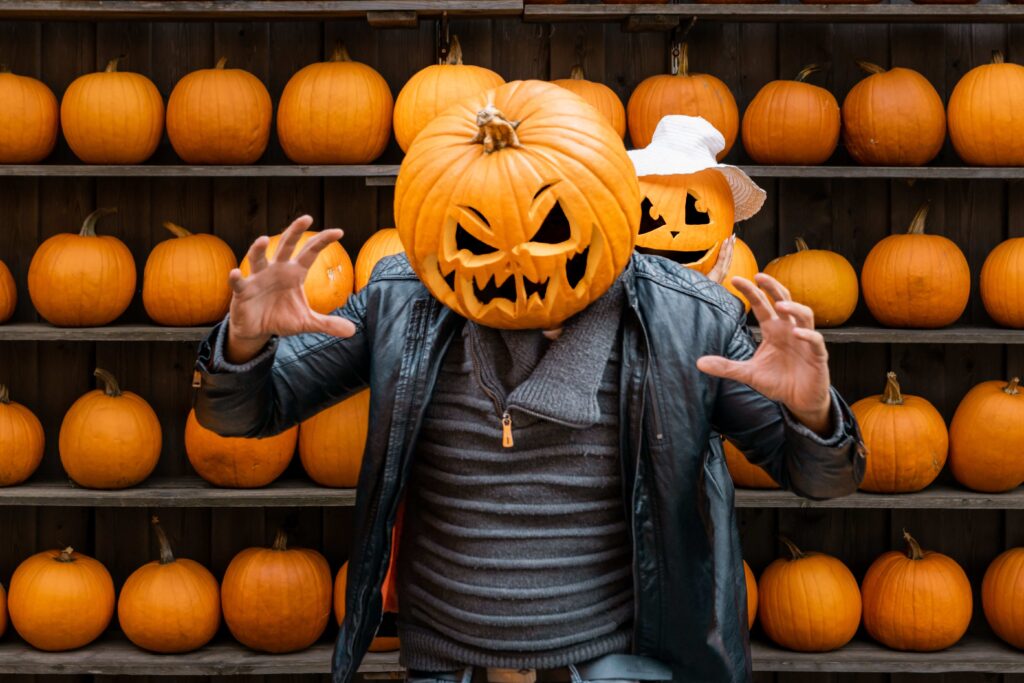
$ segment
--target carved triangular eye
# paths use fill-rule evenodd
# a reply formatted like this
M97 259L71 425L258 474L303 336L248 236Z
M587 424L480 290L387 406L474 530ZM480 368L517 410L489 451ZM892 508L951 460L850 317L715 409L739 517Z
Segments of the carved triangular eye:
M666 222L662 216L656 219L651 217L651 213L653 205L649 198L644 197L641 207L641 220L639 234L644 234L658 229L666 225Z
M706 225L711 223L710 217L708 213L700 210L697 206L698 199L692 194L688 193L686 198L685 211L685 224L690 226L699 225Z
M560 203L556 201L531 241L536 243L551 244L560 244L567 241L571 238L571 227L568 219Z

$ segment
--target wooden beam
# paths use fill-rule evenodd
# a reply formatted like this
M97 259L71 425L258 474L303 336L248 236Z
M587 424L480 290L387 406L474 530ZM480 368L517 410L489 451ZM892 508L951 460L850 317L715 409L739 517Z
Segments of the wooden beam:
M366 16L368 24L373 28L415 28L418 24L418 16L416 11L412 10L405 11L368 11Z
M739 508L864 509L947 509L956 510L969 509L1014 510L1024 509L1024 487L999 494L976 493L945 484L935 484L921 492L901 494L878 494L859 492L840 498L818 501L801 498L789 492L778 490L748 490L740 489L736 491L735 505Z

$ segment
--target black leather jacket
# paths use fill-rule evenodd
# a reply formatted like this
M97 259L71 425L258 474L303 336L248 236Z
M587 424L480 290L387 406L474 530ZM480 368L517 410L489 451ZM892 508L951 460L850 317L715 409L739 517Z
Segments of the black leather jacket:
M632 524L635 592L634 651L671 664L676 680L718 682L751 680L744 583L731 480L714 431L726 435L786 488L809 498L837 497L854 492L866 464L858 428L845 402L833 391L835 434L822 440L791 418L785 409L743 385L707 376L696 369L695 360L706 353L745 358L755 351L740 304L718 284L660 257L635 256L623 276L628 304L623 319L621 383L621 443L624 504ZM418 431L445 351L465 321L429 295L402 255L381 261L370 284L350 299L340 314L356 323L357 333L350 340L311 334L275 340L267 351L246 366L232 367L219 358L218 327L202 347L197 367L202 377L195 405L199 422L223 435L255 437L275 434L368 385L371 389L370 428L356 501L345 619L333 657L333 681L350 683L378 627L382 606L381 589L391 551L391 532L411 467Z

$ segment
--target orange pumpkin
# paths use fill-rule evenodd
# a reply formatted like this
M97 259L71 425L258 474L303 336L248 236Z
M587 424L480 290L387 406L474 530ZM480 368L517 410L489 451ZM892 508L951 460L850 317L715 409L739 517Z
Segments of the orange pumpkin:
M341 626L346 613L346 598L348 562L344 562L337 575L334 586L334 612L337 623ZM376 636L371 642L369 652L383 652L397 650L401 646L397 637ZM389 590L392 585L392 579L389 568L389 573L384 582L383 587L382 604L388 605L395 596L390 595Z
M165 111L162 96L152 81L141 74L117 71L119 59L115 58L107 64L105 71L80 76L69 85L62 99L60 113L62 130L70 148L81 161L93 164L139 164L145 161L155 152L163 133Z
M505 83L501 76L487 68L463 64L463 53L457 36L452 35L448 55L443 63L428 66L413 75L400 91L394 105L394 130L396 139L403 152L407 152L413 141L424 128L440 114L454 104L480 94Z
M44 433L41 423L31 410L21 404L11 401L8 388L0 383L0 486L8 486L22 483L34 473L42 460L44 448Z
M748 622L748 629L752 628L756 619L758 604L758 592L756 578L747 562L743 561L747 600Z
M390 138L394 101L388 84L380 74L368 65L352 61L344 47L338 46L329 61L308 65L293 75L286 85L278 105L277 132L284 152L292 162L303 164L368 164L381 155Z
M268 143L272 113L272 102L266 87L255 75L240 69L225 69L226 59L222 57L213 69L203 69L187 74L175 86L169 98L167 109L167 133L173 147L182 160L190 164L252 164L261 157Z
M46 651L63 651L79 648L95 640L107 627L113 615L115 600L113 581L107 570L99 561L68 548L61 550L50 550L33 555L22 562L16 569L11 579L8 596L8 606L11 622L18 634L33 647Z
M1019 329L1024 328L1024 237L1017 237L1002 242L986 258L980 276L980 292L986 311L999 325Z
M861 594L856 580L848 568L836 558L823 554L811 552L805 553L788 540L783 539L791 554L790 558L777 558L762 573L758 586L758 617L765 632L772 641L787 649L806 652L821 652L834 650L848 643L856 633L861 617Z
M1018 649L1024 649L1024 570L1024 548L1016 547L1003 552L989 566L984 576L981 589L984 614L993 631L1002 639Z
M296 446L298 428L294 427L274 436L258 439L223 437L200 425L195 416L195 410L190 410L185 429L185 450L190 463L201 477L215 486L234 488L253 488L265 486L279 477L291 462Z
M323 249L308 272L304 285L304 291L312 309L323 314L327 314L343 306L353 291L354 272L352 262L347 252L340 242L334 242ZM273 258L282 235L271 236L266 252L267 259ZM308 230L300 237L294 252L298 253L309 239L318 233ZM247 256L240 265L241 275L248 277L251 270Z
M162 439L160 423L154 411L144 399L132 392L122 392L115 377L104 369L96 369L94 373L105 385L105 389L91 391L79 398L66 413L59 432L59 452L62 464L69 477L80 486L98 489L121 489L136 485L148 477L155 467L160 455Z
M174 235L175 239L166 240L155 246L148 257L144 272L143 302L148 315L158 324L174 326L196 326L219 321L227 314L232 294L227 275L239 264L233 252L223 240L211 234L193 234L184 228L166 221L163 226Z
M369 423L369 390L365 389L301 423L299 430L299 453L304 469L314 481L322 486L352 488L357 484L361 467Z
M754 276L760 271L754 253L746 243L737 237L734 242L733 253L733 259L722 283L726 289L743 302L746 311L750 311L750 304L746 297L737 290L731 281L735 277L741 277L753 281Z
M0 164L33 164L45 159L52 151L56 143L59 117L57 100L48 86L36 79L11 73L5 66L0 65L0 119L4 124L0 129Z
M751 463L742 452L728 440L723 440L724 451L727 467L735 485L740 488L753 489L779 489L779 486L764 469Z
M636 87L627 105L627 117L630 136L634 147L641 148L650 145L657 123L666 115L677 114L703 117L722 133L726 145L718 157L719 161L728 154L736 139L739 127L739 114L735 99L724 82L714 76L706 74L690 74L688 66L688 48L686 44L681 44L678 66L674 58L670 75L657 75L647 78Z
M582 66L577 65L572 68L568 79L558 79L551 82L580 96L604 115L620 137L625 137L626 129L626 111L618 95L610 88L604 84L586 80Z
M764 272L777 280L790 291L794 300L813 309L815 327L826 328L842 325L854 313L859 297L857 277L852 265L842 255L826 250L811 250L802 238L796 238L796 253L774 259L765 266Z
M69 233L54 235L42 243L33 256L28 273L28 286L30 298L40 315L53 325L73 327L89 327L106 325L116 319L127 309L135 292L136 272L134 258L126 245L114 236L97 236L95 228L98 218L117 212L113 209L100 209L87 216L78 235Z
M949 132L953 147L966 164L985 166L1024 166L1024 66L1005 62L1001 51L994 51L992 63L976 67L965 74L953 89L948 105Z
M180 653L193 651L209 642L217 632L220 620L220 599L218 583L210 571L194 560L174 558L168 538L154 516L152 522L159 546L159 559L144 565L133 572L123 584L117 606L118 619L122 630L131 642L144 649L160 653Z
M968 263L958 246L946 237L924 233L928 204L918 210L906 234L890 235L874 246L866 258L861 275L864 299L873 316L882 324L891 327L930 328L944 327L956 321L967 307L970 291L970 271Z
M765 85L754 97L743 116L742 125L742 136L744 147L753 160L761 164L817 165L827 161L837 147L840 130L840 109L835 97L826 89L804 82L809 75L821 69L816 65L810 65L801 70L795 80L776 80Z
M396 228L382 228L375 233L364 243L357 256L354 269L355 291L362 289L369 281L374 267L384 257L405 252Z
M13 316L17 303L17 295L16 286L12 274L6 265L0 260L0 323L4 323Z
M248 548L234 557L226 570L221 587L221 599L224 618L232 634L239 642L253 649L273 653L284 653L302 650L315 643L326 627L331 610L332 579L327 561L316 550L288 548L286 533L280 529L271 548Z
M1010 382L988 381L977 385L969 391L961 401L950 424L950 466L955 478L970 489L985 492L1002 492L1017 488L1024 480L1024 393L1021 389L1019 378L1014 377Z
M954 645L964 635L971 620L973 599L970 581L962 568L951 557L932 551L924 551L910 534L904 531L908 552L889 551L876 559L866 573L862 588L864 625L869 634L881 643L896 650L926 652L941 650Z

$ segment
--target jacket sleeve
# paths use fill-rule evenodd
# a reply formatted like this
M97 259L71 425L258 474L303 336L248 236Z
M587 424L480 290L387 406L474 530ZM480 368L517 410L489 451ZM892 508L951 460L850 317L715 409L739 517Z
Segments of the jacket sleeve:
M348 340L321 334L308 334L272 339L258 356L243 365L233 365L224 358L224 351L229 319L216 326L200 347L196 368L198 385L194 406L199 424L223 436L264 437L280 433L367 386L370 363L370 351L365 327L367 287L349 298L345 306L334 313L352 321L356 327L356 334Z
M744 384L724 379L719 382L713 415L713 427L736 445L747 457L750 462L761 467L784 488L806 498L821 499L840 497L854 492L863 477L866 453L856 420L846 403L835 389L831 387L832 434L825 438L820 437L798 421L785 406L769 399ZM733 360L745 360L753 355L756 345L743 321L737 326L728 343L725 355Z

